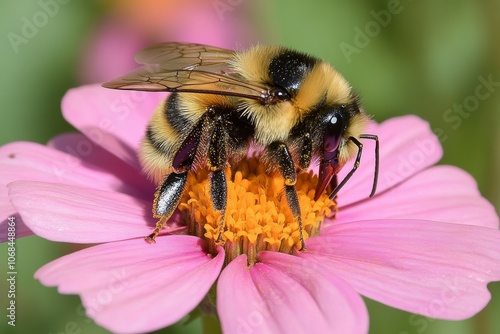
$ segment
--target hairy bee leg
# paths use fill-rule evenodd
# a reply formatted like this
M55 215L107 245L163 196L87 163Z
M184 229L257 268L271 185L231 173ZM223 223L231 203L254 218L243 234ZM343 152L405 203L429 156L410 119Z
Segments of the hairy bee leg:
M310 133L308 132L307 132L302 134L302 145L299 154L299 167L302 169L307 169L309 166L311 162L313 149L313 145Z
M219 234L217 238L217 243L221 243L224 229L225 219L225 214L227 202L227 188L225 172L221 169L216 171L212 173L210 177L211 191L211 197L213 206L216 211L220 211L221 215L219 223Z
M288 147L283 142L274 142L269 145L268 148L270 155L275 159L280 171L284 178L285 182L285 192L288 204L291 210L293 217L298 221L299 229L299 238L301 242L301 250L306 249L303 237L303 227L300 207L297 192L295 188L296 178L296 172L293 160Z
M363 149L363 145L360 141L353 137L348 138L358 147L358 152L354 163L352 168L348 174L344 178L335 188L329 196L330 199L334 199L339 191L347 182L352 176L357 169L359 167ZM372 189L370 196L371 198L375 194L377 186L378 179L379 161L379 145L378 136L374 135L362 134L360 138L370 139L375 140L376 145L375 148L375 166L374 181Z
M300 169L304 170L308 168L311 162L313 150L312 145L312 140L309 132L304 132L300 137L302 138L302 142L301 147L299 153L299 159L298 161ZM338 184L337 179L337 175L333 175L330 181L328 186L327 191L330 191L336 188ZM319 199L319 194L318 197Z
M217 238L218 243L222 242L222 237L225 220L225 214L227 203L227 187L226 178L224 170L227 164L227 150L226 148L227 138L222 124L217 124L210 138L210 142L208 150L207 160L208 166L211 172L210 177L210 193L213 206L215 210L220 212L221 216L219 224L219 234Z
M309 132L305 132L301 134L302 141L301 146L299 153L299 166L302 170L308 168L311 162L313 150L312 145L312 140ZM331 179L327 187L327 191L331 191L337 188L338 182L337 175L334 174ZM315 200L320 196L316 195Z
M173 159L172 166L174 171L167 176L158 190L155 195L155 199L153 205L153 216L161 219L157 222L153 233L145 237L147 242L154 243L155 239L164 227L171 216L180 203L185 187L188 173L194 161L201 138L201 134L206 118L202 118L191 131L181 145Z
M311 163L313 150L312 145L312 140L309 132L304 132L300 137L302 138L302 142L301 147L299 153L299 158L298 162L301 170L307 169ZM337 175L334 174L331 179L328 186L327 191L330 191L336 188L338 184L337 179ZM315 198L317 200L320 194L317 194Z
M302 222L301 213L297 192L294 185L288 186L290 185L285 185L285 192L288 203L293 215L294 219L297 219L299 227L299 237L301 244L300 250L306 250L305 242L303 236L303 226Z
M164 227L171 216L179 204L186 184L187 176L187 171L182 173L173 173L169 174L156 194L154 204L154 217L161 217L157 223L153 233L145 237L146 241L154 244L155 239Z

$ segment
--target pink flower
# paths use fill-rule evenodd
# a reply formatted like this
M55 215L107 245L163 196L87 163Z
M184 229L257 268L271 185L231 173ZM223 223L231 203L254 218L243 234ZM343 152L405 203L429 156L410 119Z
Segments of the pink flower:
M67 134L55 138L46 146L30 143L13 143L0 148L2 225L8 216L18 215L18 224L24 223L22 235L33 233L50 240L77 243L100 243L95 246L67 255L44 266L34 275L46 286L57 286L61 293L80 295L88 315L102 326L114 332L129 333L152 331L175 323L202 302L208 309L215 298L211 289L216 283L216 310L225 333L277 333L281 332L344 333L366 333L368 329L368 314L360 294L399 309L430 317L457 320L471 317L483 308L491 298L486 284L500 279L500 234L497 214L491 205L481 197L472 178L464 172L452 166L433 166L442 156L441 146L426 123L414 116L395 118L378 125L373 123L369 131L380 137L380 179L377 195L368 200L373 174L373 158L370 143L366 143L360 168L339 194L336 218L324 220L320 234L306 240L307 250L290 254L268 251L258 252L257 263L249 266L245 255L240 255L226 265L227 250L220 246L209 254L206 240L182 234L185 230L180 216L174 216L168 230L157 238L157 245L148 245L143 239L155 224L149 214L155 187L142 176L136 157L137 148L153 108L166 95L149 93L111 91L95 86L86 86L69 91L62 102L64 117L85 135Z

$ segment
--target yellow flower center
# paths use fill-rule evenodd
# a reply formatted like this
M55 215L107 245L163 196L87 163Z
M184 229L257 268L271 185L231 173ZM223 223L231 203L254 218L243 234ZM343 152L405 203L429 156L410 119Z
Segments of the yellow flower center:
M284 181L282 176L276 172L269 174L265 173L265 167L257 158L243 159L236 167L226 169L227 187L227 205L222 236L223 243L226 253L226 264L241 254L247 254L249 264L255 264L257 252L265 250L292 253L294 246L300 248L299 228L297 220L293 216L284 193ZM187 221L188 233L206 239L209 245L209 252L214 253L220 233L219 225L221 212L214 210L210 198L210 185L207 172L201 170L196 173L191 173L187 181L187 185L179 207ZM336 203L328 198L327 194L323 192L318 201L314 201L314 193L318 178L310 172L298 174L296 186L302 218L304 240L319 233L320 227L325 217L336 211Z

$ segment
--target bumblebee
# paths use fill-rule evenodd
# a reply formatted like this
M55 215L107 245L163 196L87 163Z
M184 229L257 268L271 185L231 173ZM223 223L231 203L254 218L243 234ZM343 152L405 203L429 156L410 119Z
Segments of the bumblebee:
M325 189L332 190L329 196L332 200L359 166L363 147L360 138L375 140L376 155L374 179L371 195L375 194L378 174L378 139L376 135L364 134L369 117L361 110L359 100L348 82L328 63L312 56L283 47L258 45L241 52L203 45L171 42L159 44L141 51L134 58L142 66L129 74L103 84L107 88L129 90L172 92L155 110L141 144L139 158L145 172L159 185L153 205L153 216L159 220L154 231L146 239L153 242L179 204L186 184L188 172L207 167L210 172L210 196L214 209L221 212L220 231L218 242L222 241L227 192L226 178L224 169L245 156L251 144L263 149L262 157L269 171L278 170L284 178L284 192L293 216L298 222L301 242L303 247L301 212L295 187L297 173L306 170L313 164L319 164L319 179L316 189L316 200ZM348 161L355 157L353 168L339 184L336 175Z

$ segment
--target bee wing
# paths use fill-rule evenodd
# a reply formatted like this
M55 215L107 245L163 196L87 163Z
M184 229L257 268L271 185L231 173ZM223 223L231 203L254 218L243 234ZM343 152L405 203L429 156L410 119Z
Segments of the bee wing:
M130 90L156 91L208 93L245 97L265 101L269 98L269 88L264 85L248 82L231 67L230 63L234 56L234 51L215 47L198 44L170 43L162 43L143 50L136 54L134 59L143 66L123 76L102 84L107 88Z
M177 70L179 69L192 70L198 67L204 68L213 67L214 72L218 66L222 70L229 72L228 64L234 55L234 51L216 47L191 43L190 44L184 43L171 42L167 43L163 43L151 46L138 52L134 57L135 61L141 64L160 64L164 69Z

